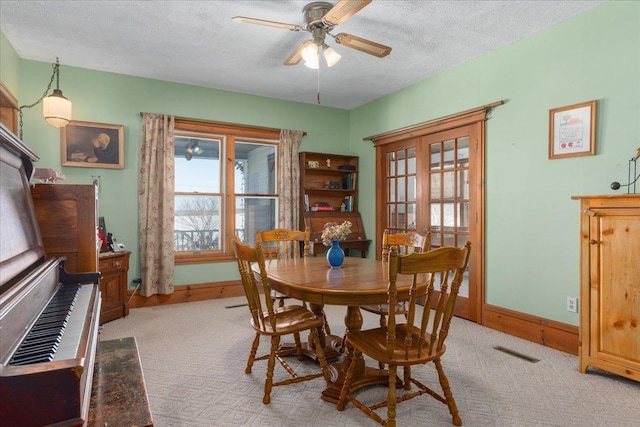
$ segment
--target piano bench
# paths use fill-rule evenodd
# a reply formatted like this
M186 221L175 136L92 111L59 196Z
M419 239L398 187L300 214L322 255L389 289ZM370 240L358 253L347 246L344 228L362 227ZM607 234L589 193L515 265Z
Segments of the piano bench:
M141 364L136 341L134 337L125 338L98 342L97 347L88 420L87 426L129 426L152 427L153 423Z

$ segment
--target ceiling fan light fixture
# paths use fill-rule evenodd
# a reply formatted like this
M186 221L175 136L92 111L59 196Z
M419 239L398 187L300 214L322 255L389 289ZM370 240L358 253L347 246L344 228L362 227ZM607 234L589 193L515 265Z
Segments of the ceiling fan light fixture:
M203 149L199 146L199 141L197 140L193 140L186 146L185 153L185 160L190 161L194 155L199 155L203 153Z
M325 44L324 43L323 48L324 48L323 55L327 63L327 67L331 67L341 60L341 55L337 53L334 49L329 46Z
M318 46L317 44L313 42L309 42L302 50L301 55L305 62L318 62Z
M312 58L304 63L305 66L311 69L319 69L319 56L317 55L313 58Z

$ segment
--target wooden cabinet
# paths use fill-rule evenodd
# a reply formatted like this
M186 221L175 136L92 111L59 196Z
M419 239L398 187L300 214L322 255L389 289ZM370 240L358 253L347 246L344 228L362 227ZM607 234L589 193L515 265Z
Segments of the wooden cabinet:
M101 274L100 283L100 287L102 302L100 320L100 324L123 317L128 315L129 309L127 302L128 276L129 260L130 252L105 252L100 254L99 261L99 270Z
M323 246L320 238L325 222L341 222L348 220L352 222L352 231L346 241L340 242L343 249L355 249L359 251L362 257L366 257L370 240L366 239L358 208L358 156L353 156L311 152L299 152L301 176L301 192L300 196L301 204L300 228L309 227L311 232L311 245L310 254L315 255L325 252L327 248Z
M129 252L108 252L101 254L98 264L99 249L97 235L97 193L95 185L37 184L32 188L33 201L47 257L66 257L65 269L72 273L97 271L101 272L100 285L102 303L100 319L100 324L128 315L128 308L126 301L128 282Z
M98 272L97 213L97 192L95 185L37 184L31 188L35 208L47 257L53 257L66 256L66 262L65 266L68 272Z
M640 195L628 194L603 196L575 196L580 202L580 329L579 370L584 374L590 365L640 382Z
M322 153L302 152L299 154L301 175L301 192L300 196L301 206L300 224L304 224L304 213L308 212L324 214L328 212L340 212L343 203L347 212L358 212L358 202L358 157L354 156L339 155ZM324 208L318 205L326 205Z

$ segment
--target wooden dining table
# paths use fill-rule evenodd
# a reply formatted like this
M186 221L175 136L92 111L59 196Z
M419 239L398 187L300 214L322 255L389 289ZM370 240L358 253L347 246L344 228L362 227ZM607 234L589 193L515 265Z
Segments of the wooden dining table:
M346 257L341 268L330 268L324 257L297 258L266 260L265 265L271 288L281 293L309 303L311 309L318 315L324 315L323 308L324 304L347 306L347 311L344 320L347 331L359 330L364 322L359 307L363 305L387 304L388 263L364 258ZM329 402L337 403L347 370L354 356L353 350L347 343L343 360L330 366L332 373L331 383L322 393L322 399ZM388 384L388 370L365 366L364 356L360 355L357 360L357 366L353 383L353 389L376 384ZM397 282L398 292L398 301L408 300L412 277L400 275ZM417 295L421 297L426 291L426 281L419 280ZM322 343L326 344L324 331L318 329ZM398 386L402 387L402 381L398 379ZM255 264L254 273L260 269Z

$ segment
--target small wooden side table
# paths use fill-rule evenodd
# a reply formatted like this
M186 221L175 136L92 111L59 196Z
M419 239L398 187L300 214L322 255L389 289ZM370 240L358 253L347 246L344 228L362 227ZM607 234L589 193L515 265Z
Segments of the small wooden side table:
M100 318L100 324L102 324L129 315L129 308L127 303L128 273L130 252L125 252L104 252L99 255L99 270L101 274L100 282L101 300L102 304Z

